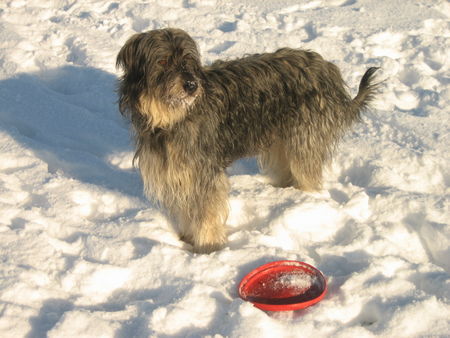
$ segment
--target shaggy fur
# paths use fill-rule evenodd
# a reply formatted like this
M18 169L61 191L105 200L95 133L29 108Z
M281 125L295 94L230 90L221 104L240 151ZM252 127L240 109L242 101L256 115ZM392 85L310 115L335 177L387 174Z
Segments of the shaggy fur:
M344 82L337 67L312 51L283 48L274 53L258 54L231 61L218 61L207 67L201 65L199 52L193 39L184 31L170 28L136 34L127 41L118 54L117 65L125 71L119 82L119 106L121 113L129 117L134 128L136 143L136 155L147 195L163 205L178 228L181 238L191 244L195 252L207 253L218 249L226 243L225 223L228 213L228 196L229 184L224 170L235 160L244 157L258 155L262 169L270 175L275 185L281 187L291 186L307 191L320 189L323 169L341 136L360 116L374 95L375 87L372 81L376 68L369 68L362 78L357 95L353 100L346 91Z

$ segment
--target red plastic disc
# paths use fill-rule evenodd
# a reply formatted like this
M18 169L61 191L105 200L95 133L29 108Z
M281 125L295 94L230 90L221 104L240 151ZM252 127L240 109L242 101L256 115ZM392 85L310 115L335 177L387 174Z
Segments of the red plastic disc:
M290 311L303 309L316 303L323 299L327 291L327 285L326 280L322 273L314 267L303 262L285 260L268 263L257 268L244 277L239 286L238 292L241 298L254 304L257 308L268 311Z

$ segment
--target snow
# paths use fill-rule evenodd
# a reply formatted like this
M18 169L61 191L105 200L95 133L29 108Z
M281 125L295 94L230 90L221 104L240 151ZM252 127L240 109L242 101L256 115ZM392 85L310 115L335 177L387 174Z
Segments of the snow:
M287 288L300 291L306 290L311 288L311 286L319 283L317 277L306 273L293 273L291 274L286 274L281 276L278 280L279 283L276 283L275 290Z
M321 0L309 1L287 0L168 0L80 1L2 0L0 10L0 337L185 337L286 337L307 336L362 337L387 336L396 337L443 336L450 335L450 153L449 114L450 92L449 3L444 0ZM116 104L115 84L118 74L114 60L123 43L136 32L169 26L184 28L198 41L204 63L290 46L315 50L339 66L354 95L362 73L370 66L380 66L383 88L375 107L343 140L325 177L324 189L316 194L272 187L258 170L255 159L238 160L229 170L231 184L228 246L210 255L191 254L187 245L180 241L162 212L144 198L139 173L132 167L133 147L127 122L120 116ZM238 298L237 287L242 277L261 264L283 259L304 261L319 268L328 279L329 290L325 299L311 308L297 312L267 313Z

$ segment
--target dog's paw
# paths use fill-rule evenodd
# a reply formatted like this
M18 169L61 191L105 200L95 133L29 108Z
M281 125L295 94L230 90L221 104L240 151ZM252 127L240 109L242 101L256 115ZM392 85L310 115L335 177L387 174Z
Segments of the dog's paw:
M192 244L194 253L208 254L221 249L226 245L227 239L225 233L218 231L216 232L208 232L206 237L205 234L195 237Z
M210 243L195 243L191 236L185 235L183 235L183 234L179 236L180 240L186 243L191 251L195 253L204 254L208 254L218 250L222 249L225 244L225 241L214 242L214 241Z
M191 237L185 234L179 234L179 239L184 242L192 246L194 245L193 241Z

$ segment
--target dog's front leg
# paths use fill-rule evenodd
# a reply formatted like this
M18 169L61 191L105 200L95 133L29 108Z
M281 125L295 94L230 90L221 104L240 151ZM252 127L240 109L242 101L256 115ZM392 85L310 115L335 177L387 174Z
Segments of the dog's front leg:
M199 253L209 253L217 250L221 248L225 245L227 238L225 224L228 214L228 197L229 185L225 173L217 174L211 179L205 182L207 175L200 175L202 180L199 179L192 183L196 185L191 191L193 192L189 199L189 203L181 209L178 209L178 219L181 226L181 238L193 246L193 251Z

